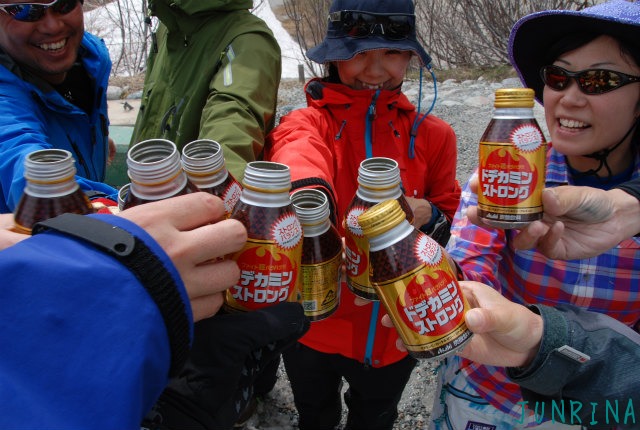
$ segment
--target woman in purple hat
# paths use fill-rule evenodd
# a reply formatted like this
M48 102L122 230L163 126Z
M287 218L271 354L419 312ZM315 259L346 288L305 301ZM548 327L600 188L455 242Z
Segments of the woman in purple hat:
M509 43L510 58L524 85L535 90L537 100L543 104L551 142L547 155L546 187L565 185L588 186L609 190L640 175L640 3L616 0L578 11L560 10L538 12L520 19L512 30ZM508 299L523 304L539 303L555 307L572 304L587 310L604 313L638 330L640 316L640 238L633 237L594 257L565 261L549 259L537 250L517 250L512 242L516 231L475 226L466 216L466 208L477 205L477 197L467 186L452 225L448 251L459 264L466 278L491 285ZM434 403L432 429L518 429L531 427L552 429L577 428L605 424L606 429L630 423L627 404L619 404L619 414L608 413L605 404L580 404L536 402L532 393L522 390L508 378L531 377L528 366L508 371L455 357L448 360L439 372L441 390ZM559 373L569 375L586 357L579 352L560 348L553 353L562 358ZM638 377L622 373L588 381L601 392L616 389L618 380ZM561 394L549 391L548 395L561 399ZM530 402L524 406L522 392ZM638 429L636 404L634 424ZM583 421L584 411L591 420ZM611 360L617 359L616 352L612 352ZM543 342L541 349L549 346Z
M327 66L327 77L310 80L305 87L309 107L288 113L268 138L264 158L289 165L294 188L312 187L322 190L334 204L333 215L340 233L345 233L341 222L357 188L358 167L363 160L372 157L386 157L398 161L403 188L414 213L414 225L445 243L449 235L449 222L458 205L460 188L456 180L456 136L448 124L432 115L420 113L402 92L402 84L411 59L415 57L430 71L430 57L416 40L414 6L411 0L334 0L329 12L327 35L322 43L307 52L309 58ZM396 329L382 327L378 301L357 307L354 294L342 284L339 309L327 319L313 322L310 332L282 356L292 386L301 429L332 429L340 423L342 406L340 395L343 377L349 386L344 397L348 408L347 428L367 430L392 429L397 415L397 406L416 361L395 347Z

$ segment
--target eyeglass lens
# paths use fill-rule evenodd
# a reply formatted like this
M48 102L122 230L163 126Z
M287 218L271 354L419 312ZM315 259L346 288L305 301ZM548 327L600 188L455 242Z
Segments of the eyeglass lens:
M45 14L47 9L51 7L54 12L64 15L70 13L76 6L78 0L59 0L52 5L48 5L28 3L2 6L2 9L16 20L26 22L34 22L40 20Z
M581 91L587 94L600 94L611 91L629 83L638 82L640 78L605 69L590 69L577 72L570 72L558 66L544 66L541 71L542 78L546 85L555 90L562 91L569 85L571 78L576 81Z
M406 39L411 33L413 27L409 15L375 15L362 12L348 11L342 12L342 23L343 29L348 36L356 38L367 37L378 29L383 37L394 40Z

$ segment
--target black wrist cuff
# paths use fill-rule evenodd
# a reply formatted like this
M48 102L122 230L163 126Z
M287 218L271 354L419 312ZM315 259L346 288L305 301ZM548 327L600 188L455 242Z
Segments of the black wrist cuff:
M430 222L420 227L419 230L431 237L443 247L446 245L450 237L450 228L451 226L445 215L437 209L434 205L429 202L432 206L432 210L435 215Z
M174 279L163 264L144 242L123 229L92 217L67 213L36 224L31 231L33 235L52 230L87 242L115 258L132 272L144 287L156 304L163 318L168 335L171 353L171 364L169 376L175 376L183 366L187 359L189 353L190 333L190 322L183 302Z

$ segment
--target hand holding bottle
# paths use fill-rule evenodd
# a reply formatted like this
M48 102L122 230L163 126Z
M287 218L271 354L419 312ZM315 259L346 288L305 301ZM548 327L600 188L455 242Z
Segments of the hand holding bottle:
M216 313L223 304L223 292L236 283L240 275L238 265L232 260L219 258L242 249L247 239L247 231L238 220L224 219L225 210L223 202L219 198L203 192L199 192L137 206L123 211L119 215L134 222L147 231L168 254L179 273L186 287L191 303L195 321L210 317Z

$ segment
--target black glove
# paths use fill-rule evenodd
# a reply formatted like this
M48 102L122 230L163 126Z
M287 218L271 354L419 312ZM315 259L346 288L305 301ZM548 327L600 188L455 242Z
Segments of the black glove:
M151 412L145 418L141 427L156 430L161 429L182 430L219 430L231 428L252 397L254 383L264 369L274 360L279 359L281 352L306 333L311 325L299 303L281 303L274 306L246 313L219 314L196 324L193 348L189 360L178 377L172 379Z

